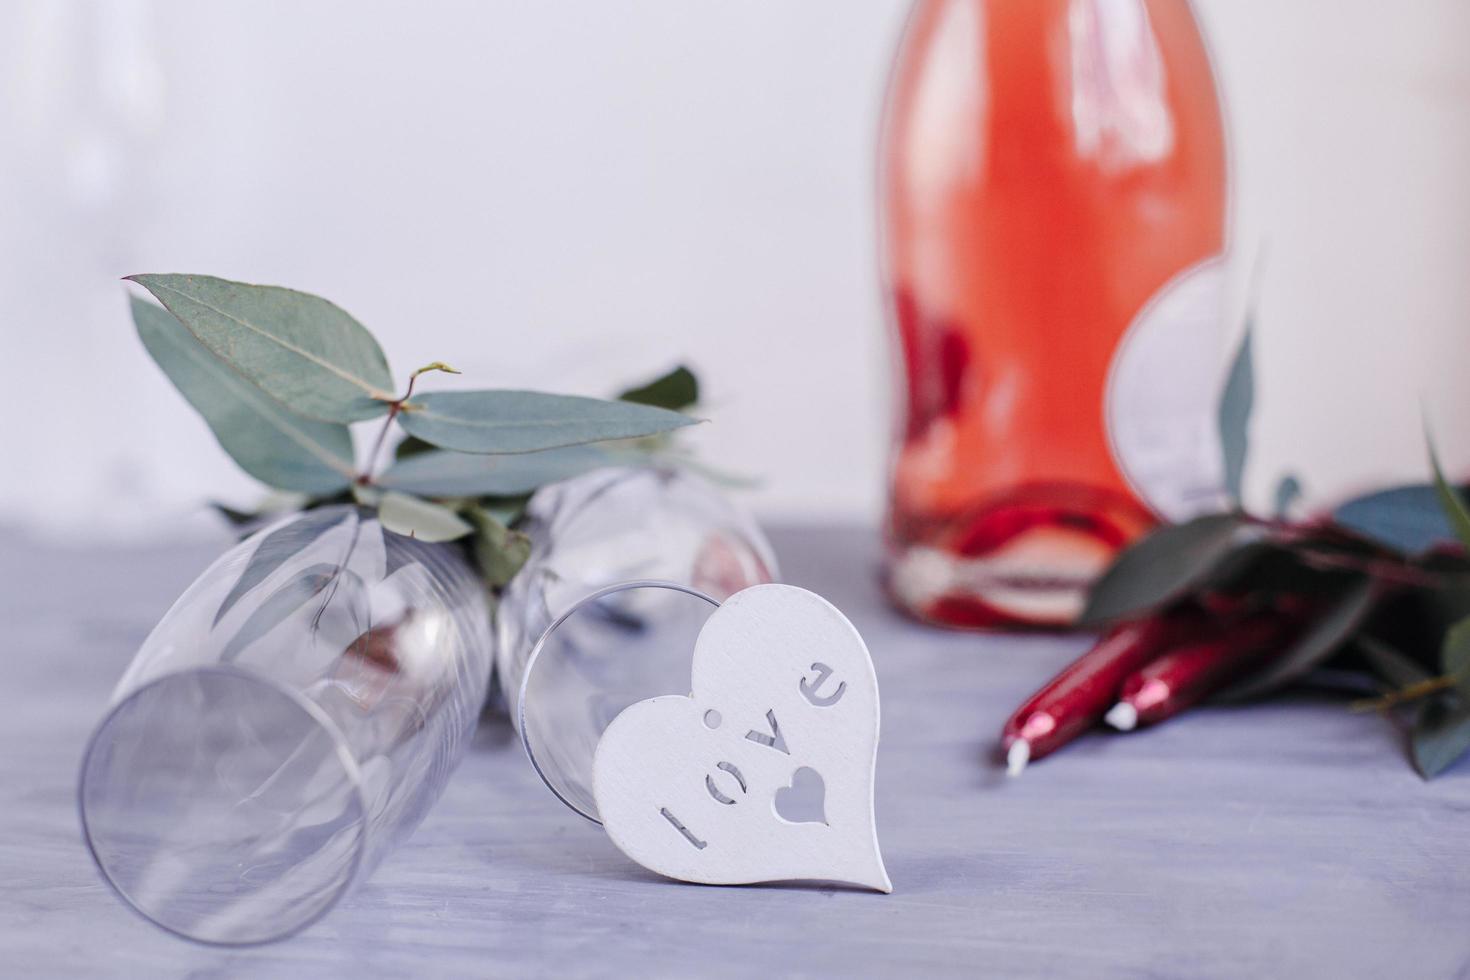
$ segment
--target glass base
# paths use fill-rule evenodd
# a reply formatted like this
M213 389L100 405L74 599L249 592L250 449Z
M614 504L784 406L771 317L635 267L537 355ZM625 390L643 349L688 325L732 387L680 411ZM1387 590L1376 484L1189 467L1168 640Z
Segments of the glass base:
M1123 547L1154 524L1156 519L1137 504L1106 492L1061 485L1027 487L1001 500L950 518L903 518L897 513L891 516L885 584L892 599L901 608L925 622L952 627L975 629L1064 629L1071 626L1084 607L1089 588Z
M189 939L216 944L249 944L275 940L303 928L326 912L354 880L363 853L364 805L360 776L335 731L303 700L245 671L213 667L172 673L146 685L118 704L97 730L84 759L79 801L85 838L106 880L130 905L159 926Z

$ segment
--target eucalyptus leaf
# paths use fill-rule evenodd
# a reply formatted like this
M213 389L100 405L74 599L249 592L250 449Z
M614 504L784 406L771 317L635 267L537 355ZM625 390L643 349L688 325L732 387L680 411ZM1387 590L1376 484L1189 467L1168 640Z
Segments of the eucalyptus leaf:
M1456 686L1463 697L1470 701L1470 617L1458 622L1446 632L1441 649L1441 665L1443 672L1453 678Z
M1285 686L1323 663L1339 651L1361 626L1373 608L1376 590L1371 579L1361 576L1278 655L1272 657L1262 669L1217 695L1219 701L1238 701L1259 697Z
M215 355L295 413L331 422L348 423L382 415L391 399L393 382L385 356L373 336L347 313L321 297L279 287L254 285L197 275L140 275L127 277L152 293Z
M265 636L288 619L310 601L328 588L344 570L339 566L328 563L318 563L304 570L279 586L253 611L225 646L221 654L221 661L228 663L237 658L245 649Z
M1211 587L1229 592L1254 593L1267 595L1285 593L1318 599L1332 600L1357 583L1361 575L1355 571L1316 568L1309 565L1297 547L1276 541L1253 541L1233 555L1228 568L1209 582ZM1342 553L1324 544L1312 542L1324 552Z
M618 396L620 400L678 411L696 404L699 398L699 385L696 376L686 366L680 365L664 375L644 385L625 390Z
M1444 476L1435 450L1431 442L1429 446L1429 453L1433 474L1435 490L1444 513L1456 537L1464 548L1470 549L1470 513L1462 496L1448 482Z
M377 486L354 483L350 492L352 501L360 507L372 509L381 504L382 492Z
M414 455L394 463L376 482L385 488L432 497L515 496L533 491L541 486L567 479L598 468L625 464L647 457L625 449L616 451L585 445L509 455L480 455L437 450Z
M408 436L399 441L394 450L394 460L401 460L427 452L435 451L435 447L431 444L412 436Z
M1078 625L1094 626L1147 613L1203 586L1213 578L1234 570L1236 560L1262 541L1265 533L1241 514L1235 512L1200 516L1183 524L1162 526L1126 548L1093 586Z
M455 540L471 533L475 529L451 509L407 494L391 491L383 494L378 511L380 521L383 527L395 533L428 542L439 542Z
M1448 631L1458 623L1470 616L1470 588L1463 576L1456 575L1431 584L1387 591L1365 630L1417 662L1427 671L1435 675L1441 671L1441 653Z
M1451 584L1465 591L1466 604L1470 606L1470 555L1454 540L1443 542L1412 557L1409 562L1410 566L1431 575L1439 576L1447 584Z
M484 508L474 507L467 511L466 515L475 528L476 533L472 543L474 556L486 583L494 587L506 586L529 558L531 543L529 537L522 532L511 530Z
M1442 772L1463 756L1470 747L1470 708L1463 699L1453 694L1434 696L1422 704L1416 717L1411 738L1411 753L1415 766L1424 778L1428 779Z
M524 516L527 504L531 498L530 493L516 496L484 497L477 501L476 507L483 512L509 529Z
M411 435L445 449L484 454L516 454L609 440L646 437L692 424L699 420L674 411L626 402L525 391L483 390L430 393L413 398L398 417L401 425Z
M1254 403L1253 340L1253 322L1248 322L1220 399L1217 421L1223 457L1224 479L1227 491L1235 502L1241 501L1243 478L1249 442L1249 423Z
M1374 492L1345 502L1334 510L1332 518L1335 523L1405 553L1417 553L1454 538L1454 532L1443 508L1439 491L1433 486L1420 484L1399 486Z
M221 516L232 528L239 529L244 528L260 519L261 515L257 512L241 510L219 501L209 501L208 506Z
M1470 748L1470 713L1466 709L1467 702L1461 693L1451 691L1433 695L1418 706L1410 739L1410 756L1417 770L1426 778L1430 778L1449 766ZM1374 636L1361 634L1353 640L1354 651L1385 681L1387 689L1394 690L1407 688L1432 680L1432 674L1412 658Z
M211 353L167 310L133 297L130 304L137 332L147 351L189 403L201 414L223 449L251 476L277 488L316 494L331 493L349 485L355 468L351 436L347 426L307 419L293 414Z
M1302 496L1302 488L1300 482L1294 474L1286 474L1279 479L1273 494L1273 513L1279 519L1285 519L1289 514L1292 508Z
M1404 688L1429 680L1432 675L1421 665L1397 649L1375 637L1360 633L1352 640L1353 650L1390 689Z
M307 546L327 531L341 523L348 516L349 510L332 508L309 511L298 518L264 535L252 553L240 575L217 611L213 621L215 626L242 597L258 586L290 558L301 553Z

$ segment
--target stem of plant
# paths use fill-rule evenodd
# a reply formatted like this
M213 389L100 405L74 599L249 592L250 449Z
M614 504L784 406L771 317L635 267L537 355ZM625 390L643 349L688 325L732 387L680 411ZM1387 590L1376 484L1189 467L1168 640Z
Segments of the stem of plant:
M1396 562L1379 559L1365 559L1334 552L1322 552L1301 548L1297 553L1304 563L1311 567L1324 570L1339 570L1358 571L1385 583L1415 586L1431 586L1439 584L1444 580L1442 575L1410 567Z
M367 486L373 483L373 474L388 433L397 415L401 410L403 402L411 395L414 380L410 379L408 390L402 398L389 403L389 411L368 458L366 467L356 478L357 486Z
M1377 698L1362 699L1351 702L1350 709L1356 712L1382 711L1403 703L1417 700L1453 687L1458 679L1453 675L1441 675L1406 687Z
M436 361L415 370L410 376L404 394L398 399L388 402L389 408L387 416L368 457L367 464L363 471L357 476L355 481L358 486L367 486L372 484L378 460L394 420L412 395L417 378L422 374L434 371L455 374L462 373L442 362Z
M1315 550L1309 545L1313 537L1338 530L1329 518L1298 522L1245 514L1245 519L1254 525L1271 531L1284 543L1295 546L1306 564L1319 569L1359 571L1383 582L1411 586L1432 586L1442 584L1452 576L1406 565L1389 557L1376 557L1364 558L1340 552Z

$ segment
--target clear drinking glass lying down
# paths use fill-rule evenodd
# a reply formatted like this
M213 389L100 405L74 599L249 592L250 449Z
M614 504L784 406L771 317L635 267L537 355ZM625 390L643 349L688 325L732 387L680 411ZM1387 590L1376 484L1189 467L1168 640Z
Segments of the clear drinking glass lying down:
M530 503L524 528L533 540L530 559L505 592L497 613L497 665L511 713L531 761L550 789L568 806L595 822L598 815L592 792L592 763L600 734L627 705L660 694L689 694L691 661L696 636L720 601L749 586L775 580L776 560L764 535L749 514L706 482L683 471L627 469L599 471L540 490Z
M213 563L176 602L140 648L87 747L80 778L79 807L85 838L103 874L123 899L153 922L180 935L211 943L242 944L278 939L321 917L420 822L464 752L487 690L493 660L485 588L454 545L424 543L386 531L369 512L345 506L308 511L254 534Z

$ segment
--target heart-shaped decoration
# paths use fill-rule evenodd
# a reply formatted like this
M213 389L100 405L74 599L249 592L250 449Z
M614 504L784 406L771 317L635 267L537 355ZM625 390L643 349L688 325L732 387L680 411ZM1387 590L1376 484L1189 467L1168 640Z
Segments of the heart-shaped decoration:
M830 880L892 891L878 846L873 810L874 771L879 729L877 681L867 647L851 623L831 604L806 589L769 583L738 592L712 614L698 637L693 656L691 696L661 696L630 705L603 732L595 754L593 788L600 818L613 841L629 858L660 874L694 883L731 884L787 880Z

